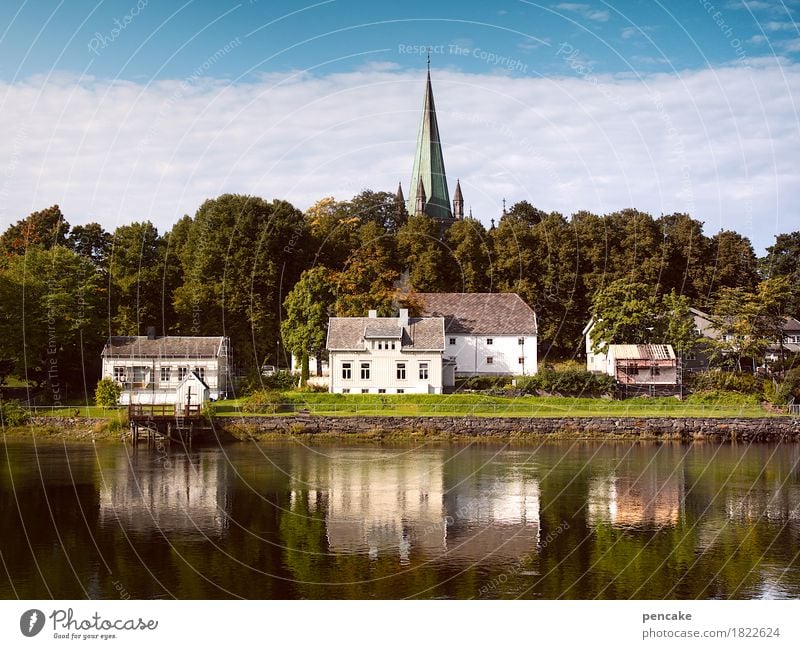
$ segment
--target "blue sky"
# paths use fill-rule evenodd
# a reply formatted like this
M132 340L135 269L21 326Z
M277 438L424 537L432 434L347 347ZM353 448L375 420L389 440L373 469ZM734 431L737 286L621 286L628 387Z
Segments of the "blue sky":
M707 0L598 2L446 1L435 2L415 0L368 2L349 0L295 2L269 0L209 1L107 0L103 2L84 0L27 2L7 0L0 5L0 25L6 26L0 45L0 76L7 81L57 70L132 80L166 79L186 76L220 46L238 37L244 44L213 68L213 76L247 81L261 73L311 68L321 74L351 70L366 63L394 63L404 67L424 65L424 58L408 51L416 45L436 47L433 64L472 73L497 72L501 67L474 51L520 61L528 70L512 65L509 74L576 74L575 66L552 54L559 44L567 42L596 73L635 73L716 66L747 56L780 55L795 59L800 51L800 34L793 20L795 4L773 0Z
M501 201L529 200L542 209L570 214L584 208L601 214L632 206L655 214L685 211L705 222L709 234L726 227L747 234L760 252L776 234L800 229L800 107L800 33L794 21L800 0L682 0L678 2L477 2L233 1L77 0L26 2L7 0L0 4L0 193L0 227L57 202L72 224L98 220L110 229L119 223L150 219L163 231L210 196L231 191L288 199L303 210L325 195L345 200L364 188L394 190L400 180L407 189L422 98L426 47L431 47L435 94L451 191L460 177L467 206L485 223L499 216Z

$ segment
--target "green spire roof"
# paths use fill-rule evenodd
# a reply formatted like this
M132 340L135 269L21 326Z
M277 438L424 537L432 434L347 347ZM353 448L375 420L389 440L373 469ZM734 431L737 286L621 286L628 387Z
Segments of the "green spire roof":
M431 83L430 68L428 70L422 118L419 130L410 187L417 189L420 179L423 183L426 199L425 214L440 220L453 220L439 132ZM416 214L416 192L407 198L406 207L410 215Z

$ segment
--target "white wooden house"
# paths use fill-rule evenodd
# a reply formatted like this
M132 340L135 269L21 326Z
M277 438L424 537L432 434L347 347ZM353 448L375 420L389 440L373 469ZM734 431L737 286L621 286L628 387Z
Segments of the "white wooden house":
M188 396L202 394L205 400L217 400L226 397L230 390L230 343L227 337L156 336L152 331L146 336L113 336L109 338L102 352L102 376L111 378L122 386L121 403L126 404L185 404Z
M515 293L422 293L416 295L420 302L423 316L445 318L445 359L454 362L456 375L462 377L473 376L532 375L536 373L538 364L537 347L537 320L535 312Z
M444 387L454 385L453 366L443 362L444 340L444 320L440 317L409 317L407 309L401 309L398 317L377 317L376 311L370 311L368 317L332 317L329 322L326 346L329 352L330 378L330 393L384 393L391 394L414 393L441 393Z

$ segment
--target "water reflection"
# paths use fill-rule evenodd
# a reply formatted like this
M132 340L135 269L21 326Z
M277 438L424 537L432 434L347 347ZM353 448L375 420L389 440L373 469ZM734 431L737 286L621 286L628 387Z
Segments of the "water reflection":
M100 505L99 519L102 526L121 526L130 533L139 533L157 530L167 535L184 534L212 535L221 533L227 525L228 518L226 513L229 485L228 466L217 456L202 456L198 453L187 455L160 456L133 451L134 456L118 455L114 468L101 471L99 495Z
M16 444L1 447L0 472L0 550L8 575L0 584L1 597L118 597L120 583L131 597L376 598L422 597L641 598L800 597L800 449L796 446L750 446L560 443L509 449L498 445L378 446L330 445L308 448L289 443L246 445L155 455L118 446Z

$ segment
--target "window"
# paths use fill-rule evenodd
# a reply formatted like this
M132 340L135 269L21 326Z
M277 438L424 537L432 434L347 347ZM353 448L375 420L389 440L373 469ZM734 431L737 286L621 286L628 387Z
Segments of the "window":
M449 338L449 344L451 345L455 345L456 343L456 338Z
M491 357L486 357L486 364L493 364L493 357L489 356Z
M399 380L406 380L406 363L397 363L396 368L396 378Z
M695 361L696 359L696 353L692 351L688 352L687 351L686 358L687 360L691 361Z
M204 381L205 379L205 368L203 367L194 367L194 372L200 379Z
M342 391L343 394L348 394L350 393L350 389L348 388L343 388Z
M125 378L125 368L120 366L115 366L113 369L113 377L115 381L120 382L124 382Z
M429 364L426 362L419 362L419 378L422 380L428 380L429 376Z
M660 367L656 366L651 366L650 371L651 376L659 376L660 374Z
M361 380L370 380L370 363L366 362L362 362L360 365L360 376Z
M369 389L367 388L362 388L361 391L362 394L367 394L369 393Z
M378 342L377 340L377 348L378 350L382 350L383 348L383 341L379 340Z
M394 350L395 350L395 341L391 341L391 349Z
M400 388L401 389L397 389L397 394L404 394L404 389Z
M163 382L169 382L170 380L170 367L161 367L160 370L160 381Z
M186 367L179 367L178 370L178 380L181 381L185 378L188 373L188 368Z
M639 368L634 365L626 365L621 368L622 372L630 376L635 376L639 374Z
M523 365L525 360L524 357L519 357L518 360L518 364Z
M524 338L518 338L518 344L521 346L525 345L524 344Z
M352 366L351 362L342 362L342 380L348 380L352 379Z
M486 341L486 345L488 346L493 345L493 338L487 338Z
M377 390L379 394L384 394L386 393L386 389L381 388Z

